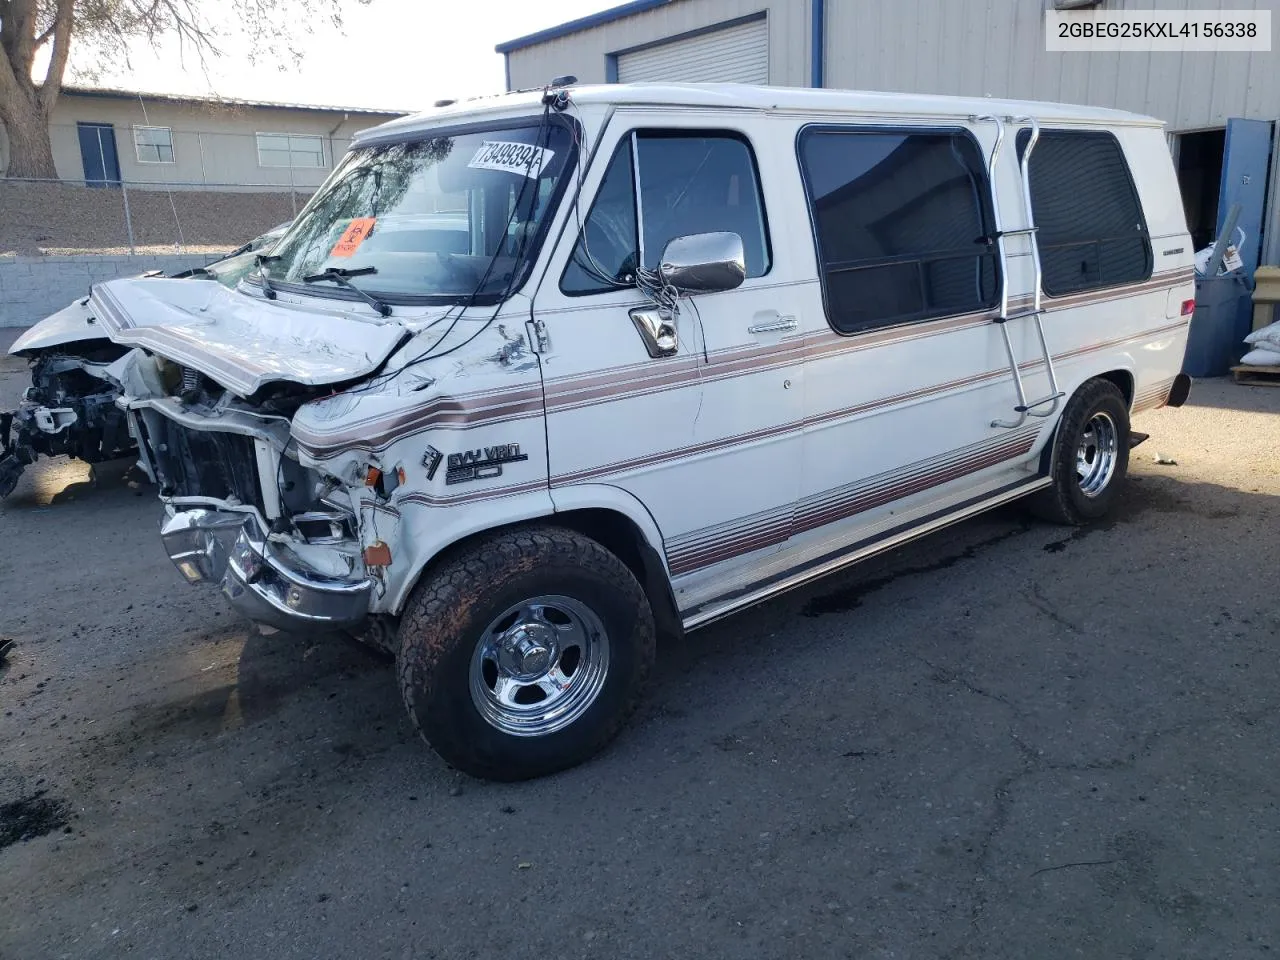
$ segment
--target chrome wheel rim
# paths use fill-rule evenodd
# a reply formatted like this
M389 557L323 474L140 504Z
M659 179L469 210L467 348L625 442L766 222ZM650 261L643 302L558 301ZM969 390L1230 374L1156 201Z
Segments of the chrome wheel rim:
M543 736L562 730L580 718L599 696L609 668L609 638L598 615L582 603L569 597L549 595L535 597L511 606L491 622L477 642L470 666L470 692L477 710L489 724L505 734L528 737Z
M1119 431L1113 419L1106 412L1098 412L1088 421L1078 444L1076 462L1076 474L1081 491L1088 497L1095 497L1105 490L1114 474L1118 457L1119 443Z

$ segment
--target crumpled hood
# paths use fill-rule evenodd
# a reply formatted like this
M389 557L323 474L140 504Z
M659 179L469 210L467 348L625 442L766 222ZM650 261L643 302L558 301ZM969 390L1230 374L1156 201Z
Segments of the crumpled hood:
M99 324L114 343L143 348L204 373L245 398L267 383L279 381L318 385L354 380L372 373L388 357L408 331L402 323L373 316L357 319L348 312L262 300L237 293L218 284L165 279L122 279L93 286L91 305Z

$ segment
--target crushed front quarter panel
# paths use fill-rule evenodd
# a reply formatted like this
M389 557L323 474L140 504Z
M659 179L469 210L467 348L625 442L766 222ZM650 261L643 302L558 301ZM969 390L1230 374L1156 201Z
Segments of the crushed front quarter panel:
M541 373L537 356L528 349L522 318L527 317L528 301L517 296L479 334L466 324L438 345L430 331L419 335L389 362L389 370L411 365L399 375L304 404L294 417L291 429L300 463L347 483L357 510L363 547L381 542L389 547L393 563L378 571L379 585L370 609L376 613L398 613L423 567L445 547L483 529L554 513L548 487ZM442 354L456 342L458 350L415 365L411 361L427 352ZM365 483L371 466L384 477L380 487Z

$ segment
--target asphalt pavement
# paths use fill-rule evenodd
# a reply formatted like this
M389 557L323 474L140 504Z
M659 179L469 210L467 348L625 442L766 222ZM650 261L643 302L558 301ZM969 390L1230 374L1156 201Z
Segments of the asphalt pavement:
M335 636L262 636L232 615L214 592L183 584L158 543L159 503L124 470L54 460L31 471L0 509L0 635L17 641L0 673L0 958L487 958L816 957L898 958L1267 957L1280 952L1280 592L1280 390L1201 382L1187 407L1143 414L1134 425L1153 436L1133 453L1132 480L1112 521L1075 531L1030 521L1014 508L979 518L664 646L647 701L621 738L595 761L555 777L515 786L483 783L452 772L412 735L387 661ZM0 404L14 401L26 372L0 358Z

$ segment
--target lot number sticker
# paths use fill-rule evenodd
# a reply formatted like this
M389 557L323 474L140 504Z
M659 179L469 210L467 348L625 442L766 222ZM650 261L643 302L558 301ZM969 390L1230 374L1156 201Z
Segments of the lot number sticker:
M351 257L372 231L376 221L376 217L360 217L352 219L345 231L330 252L330 258L344 258Z
M472 168L512 173L536 179L554 156L554 151L525 143L500 141L483 141L468 166Z

